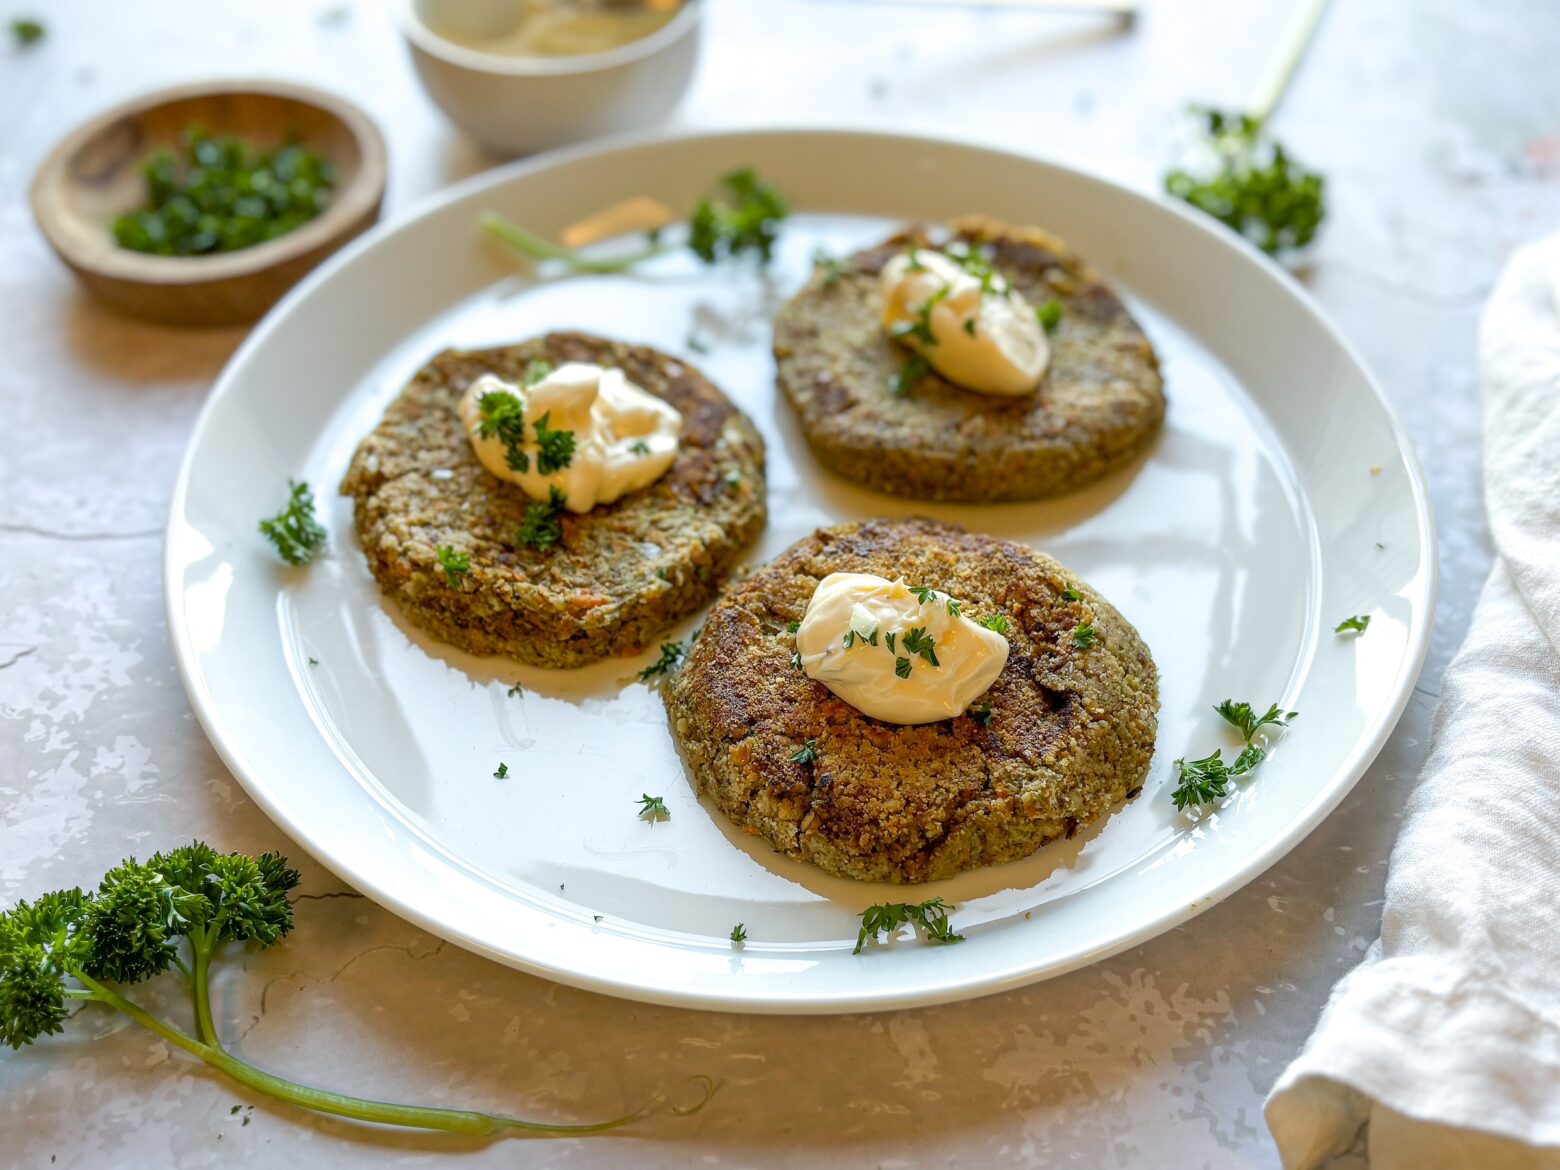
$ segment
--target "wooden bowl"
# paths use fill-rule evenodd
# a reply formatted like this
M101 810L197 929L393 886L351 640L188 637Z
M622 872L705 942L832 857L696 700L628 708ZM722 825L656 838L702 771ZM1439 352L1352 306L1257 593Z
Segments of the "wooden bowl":
M378 216L387 174L384 140L369 118L346 100L312 88L279 82L212 82L166 89L134 100L98 116L66 137L42 164L31 186L31 205L37 223L54 250L94 295L128 315L168 324L210 326L252 322L325 257L371 225ZM234 252L188 257L153 256L119 247L110 228L116 215L144 204L147 192L140 165L157 148L178 149L192 124L215 136L235 135L254 148L271 149L293 136L331 161L338 177L331 201L319 216L276 240Z

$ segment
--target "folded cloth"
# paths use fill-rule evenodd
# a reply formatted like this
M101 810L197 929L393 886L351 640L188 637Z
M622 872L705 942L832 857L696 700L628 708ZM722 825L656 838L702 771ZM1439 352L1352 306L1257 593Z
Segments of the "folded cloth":
M1351 1145L1365 1122L1372 1170L1493 1170L1560 1167L1560 283L1560 236L1518 251L1501 277L1486 308L1480 335L1486 501L1496 558L1464 644L1445 673L1427 761L1391 857L1380 940L1337 986L1306 1048L1280 1077L1264 1109L1286 1169L1307 1170Z

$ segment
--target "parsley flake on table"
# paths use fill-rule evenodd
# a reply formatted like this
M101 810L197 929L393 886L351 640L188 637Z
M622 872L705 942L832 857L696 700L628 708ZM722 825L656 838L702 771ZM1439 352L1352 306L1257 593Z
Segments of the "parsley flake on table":
M327 532L315 519L315 501L307 483L289 481L289 501L285 508L275 516L259 522L259 531L271 542L282 559L290 565L297 566L311 562L327 542Z
M507 777L509 771L507 763L501 762L493 774L494 778L503 779Z
M651 796L644 793L638 802L642 806L638 815L642 818L646 819L653 823L670 818L670 813L664 802L664 798L660 796Z
M1354 615L1345 619L1334 628L1334 634L1341 634L1349 632L1363 633L1369 626L1371 619L1370 615Z
M27 48L42 40L47 34L46 26L36 18L20 17L10 21L9 28L13 41L18 47Z
M948 944L964 941L964 936L953 931L948 916L957 907L946 904L939 896L917 904L899 903L874 904L860 913L861 925L853 954L860 954L869 939L875 942L882 933L892 934L907 923L919 927L927 941Z

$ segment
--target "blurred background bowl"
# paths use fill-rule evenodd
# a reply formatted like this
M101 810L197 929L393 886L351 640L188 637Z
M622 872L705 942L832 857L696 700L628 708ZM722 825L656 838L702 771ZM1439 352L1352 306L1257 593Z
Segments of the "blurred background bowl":
M50 245L93 294L125 314L166 324L211 326L254 321L307 272L377 219L385 187L386 155L383 139L371 120L347 100L314 88L281 82L228 80L180 86L141 96L93 118L62 140L39 168L30 191L33 214ZM279 238L234 252L191 256L152 255L123 248L114 239L111 225L116 216L144 204L148 194L141 166L156 149L181 152L186 132L197 126L213 136L235 135L253 149L273 149L293 137L331 162L337 177L330 203L318 216Z
M657 125L671 112L688 88L697 60L702 21L702 0L687 0L667 24L646 36L604 52L568 56L523 57L476 50L441 36L436 28L482 35L487 30L501 31L505 20L513 22L514 0L397 0L399 21L422 85L442 111L487 150L502 156L531 153L591 138Z

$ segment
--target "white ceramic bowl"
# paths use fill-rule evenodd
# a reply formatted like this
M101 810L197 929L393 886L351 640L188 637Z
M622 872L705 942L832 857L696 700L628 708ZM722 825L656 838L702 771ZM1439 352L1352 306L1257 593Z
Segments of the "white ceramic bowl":
M397 0L398 18L420 79L432 99L449 118L490 151L506 156L530 153L592 138L656 125L673 109L687 88L696 64L702 20L702 0L688 0L670 22L650 35L605 52L568 57L524 58L473 50L435 33L430 20L448 27L452 15L479 32L489 20L504 20L515 0Z

